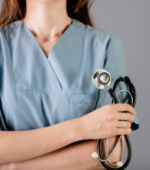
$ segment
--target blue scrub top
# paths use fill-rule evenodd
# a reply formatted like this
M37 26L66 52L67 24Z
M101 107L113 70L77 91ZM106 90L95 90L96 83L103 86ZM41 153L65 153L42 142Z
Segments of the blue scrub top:
M92 82L92 76L95 71L99 69L105 69L111 74L111 88L113 87L115 80L121 76L127 76L123 49L121 41L118 37L107 32L84 24L76 19L72 19L72 23L49 52L48 58L47 59L42 49L36 39L26 25L23 20L16 21L5 27L0 29L0 124L1 130L11 130L15 131L35 129L53 125L67 120L81 117L104 105L110 104L110 96L106 89L100 90L95 87ZM139 121L136 114L133 121L131 131L139 129ZM128 88L123 82L118 85L117 91ZM127 93L123 92L119 99L121 102Z

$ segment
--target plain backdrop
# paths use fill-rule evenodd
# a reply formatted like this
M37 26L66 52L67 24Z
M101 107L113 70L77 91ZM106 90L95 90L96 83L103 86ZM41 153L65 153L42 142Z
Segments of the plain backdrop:
M137 92L137 102L135 108L140 124L140 128L136 131L132 132L129 136L132 146L132 159L129 165L126 169L131 170L150 170L149 165L150 157L149 159L150 147L150 122L149 124L150 116L149 110L150 100L149 98L150 94L149 86L150 82L150 69L149 65L150 59L150 1L148 0L95 0L91 8L91 14L95 27L101 29L105 30L115 35L121 39L123 45L127 70L127 73L135 87ZM126 145L125 145L122 162L125 162L127 154Z
M131 170L149 170L150 168L149 162L150 160L149 156L150 152L150 122L149 124L150 116L149 110L150 102L150 92L149 88L150 82L150 47L150 0L95 0L95 1L91 8L91 15L93 16L93 20L96 27L107 31L115 35L121 39L123 45L126 65L127 69L127 73L135 87L137 92L137 102L135 108L140 124L140 126L138 130L131 133L129 136L132 146L132 159L129 165L126 169ZM126 143L122 161L125 162L127 156Z

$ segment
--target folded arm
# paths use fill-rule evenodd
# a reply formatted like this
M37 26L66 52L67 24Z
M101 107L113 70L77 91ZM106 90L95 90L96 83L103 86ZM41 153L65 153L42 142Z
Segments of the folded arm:
M86 141L81 141L73 143L56 151L43 155L39 157L28 160L21 162L16 163L5 166L6 169L17 170L24 170L28 169L33 170L50 170L48 169L59 170L57 169L66 170L103 170L105 169L102 165L99 160L95 159L91 156L93 152L97 152L98 140L88 140ZM122 136L121 141L118 145L110 160L111 163L115 163L119 161L121 161L123 150L122 143L124 146L124 136ZM111 137L110 139L109 137L108 153L110 154L116 142L116 137ZM103 158L104 156L105 158L104 151L104 147L102 147Z
M0 131L0 165L19 162L25 161L34 158L39 157L45 154L50 153L66 146L75 142L79 141L84 140L81 134L81 129L82 125L81 124L80 119L73 119L67 121L56 124L52 126L39 129L30 130L26 131ZM121 148L118 146L110 160L115 160L115 162L119 159L120 159ZM113 148L116 137L113 137L109 142L109 146L108 150L114 149ZM75 156L71 158L75 159ZM85 152L86 155L86 149L84 152ZM77 153L80 154L80 152Z
M60 170L94 170L103 169L102 165L97 166L99 163L99 161L91 157L92 152L97 151L97 145L98 141L97 140L89 141L91 140L87 141L84 141L71 144L65 147L53 152L43 155L39 157L35 158L29 160L14 164L13 169L11 166L11 169L18 170L24 170L28 169L33 170L47 170L51 169L56 170L62 169Z

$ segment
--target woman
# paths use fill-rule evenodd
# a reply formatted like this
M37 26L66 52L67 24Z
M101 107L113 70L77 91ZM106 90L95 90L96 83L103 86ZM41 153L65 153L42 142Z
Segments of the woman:
M81 170L100 169L104 168L99 161L92 158L91 154L97 150L98 139L109 137L109 143L108 150L110 154L116 140L116 135L121 135L130 134L132 130L138 129L139 124L135 109L128 104L124 104L110 105L110 98L108 94L105 90L101 91L94 87L91 80L92 75L97 69L104 68L111 74L112 78L111 86L119 76L126 76L126 71L123 51L121 42L119 38L105 31L100 30L93 27L88 11L89 0L23 0L4 0L2 6L0 20L1 27L0 32L1 53L0 57L1 83L1 122L0 143L0 161L1 169L29 169L44 170L48 169L75 170ZM120 142L109 162L120 161L123 151L123 147ZM118 113L122 111L128 111L128 113ZM124 144L124 138L122 137L122 144ZM123 84L120 88L126 88Z

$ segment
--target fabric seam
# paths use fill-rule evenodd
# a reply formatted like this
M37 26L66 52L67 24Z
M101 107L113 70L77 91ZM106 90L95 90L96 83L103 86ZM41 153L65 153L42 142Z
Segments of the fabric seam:
M16 90L16 82L15 78L14 73L12 62L12 51L10 41L10 29L9 32L9 43L10 53L11 65L10 63L11 67L14 80L14 89L12 90Z

